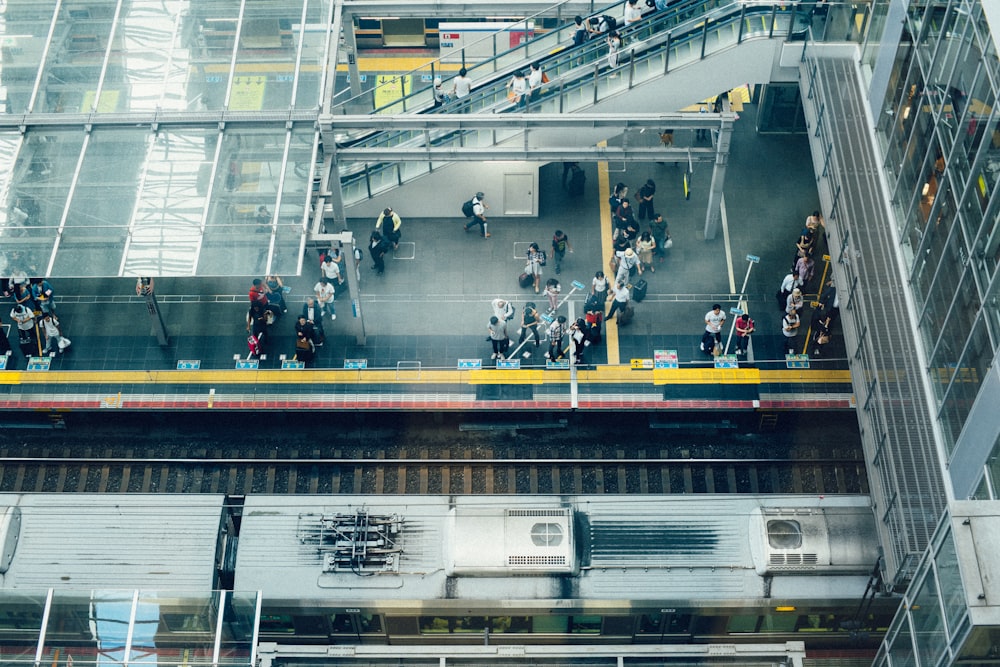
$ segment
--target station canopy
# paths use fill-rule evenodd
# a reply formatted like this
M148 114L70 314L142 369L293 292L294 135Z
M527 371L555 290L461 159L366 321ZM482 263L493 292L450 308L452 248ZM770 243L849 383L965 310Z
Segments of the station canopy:
M298 274L322 148L317 125L332 48L333 0L7 0L0 12L0 276L16 273L62 277L261 275L267 273Z

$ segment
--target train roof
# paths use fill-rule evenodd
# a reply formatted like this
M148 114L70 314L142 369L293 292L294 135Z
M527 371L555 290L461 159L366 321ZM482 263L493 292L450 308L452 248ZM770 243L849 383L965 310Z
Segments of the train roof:
M762 526L768 516L822 516L833 525L838 540L856 542L849 535L854 525L862 526L858 538L874 532L869 498L861 496L698 496L479 496L437 497L412 496L248 497L245 502L236 567L235 590L261 590L267 599L341 598L346 606L398 600L542 600L565 599L612 600L725 600L759 598L773 593L765 559L775 560L754 534L754 516ZM833 546L833 556L844 562L849 547ZM864 551L860 556L874 565L876 554ZM828 586L835 596L848 594L834 585ZM787 586L790 595L801 586Z
M0 543L4 550L0 565L0 589L44 590L49 588L82 590L142 589L211 591L214 587L216 553L224 495L67 494L0 494Z

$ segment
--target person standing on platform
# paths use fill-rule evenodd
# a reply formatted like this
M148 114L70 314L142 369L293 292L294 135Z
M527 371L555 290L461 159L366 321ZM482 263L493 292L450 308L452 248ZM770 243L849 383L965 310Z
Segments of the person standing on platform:
M795 267L795 272L797 273L799 281L803 287L807 285L812 280L815 264L814 260L808 256L800 256L796 262Z
M637 216L640 221L653 219L654 213L653 202L656 190L655 182L649 178L639 189L637 193L638 207L638 211Z
M41 327L46 343L42 353L43 355L53 351L61 353L71 345L71 340L63 336L59 322L54 315L47 313L42 317Z
M10 315L12 319L16 324L18 335L19 346L22 353L26 358L38 354L38 348L36 344L34 313L23 304L16 304L11 310Z
M567 251L572 253L573 249L567 235L560 230L556 230L551 243L553 252L553 256L555 263L555 274L561 274L561 263L564 258Z
M784 316L782 320L782 332L785 338L785 349L788 354L796 354L797 350L797 336L801 322L797 312L793 311Z
M705 329L706 335L703 340L708 343L709 337L714 341L713 345L717 345L721 344L722 336L722 329L726 319L726 314L721 310L721 305L717 303L713 305L711 310L706 313L705 318ZM706 352L712 354L713 350L707 348Z
M565 316L559 315L550 325L548 329L548 335L550 343L549 351L545 353L545 358L549 359L554 361L564 356L563 344L563 338L566 332L566 322L567 320Z
M471 201L471 214L467 222L464 227L466 232L470 231L473 225L479 225L482 237L487 239L491 236L487 231L487 219L485 215L485 210L489 208L484 199L485 196L483 192L477 192Z
M520 332L518 345L522 344L529 334L534 338L534 344L537 349L540 345L540 340L538 331L539 317L536 304L532 302L527 302L524 307L522 312ZM530 351L525 351L522 356L526 358L531 355Z
M31 288L32 296L43 314L48 313L54 314L56 312L52 286L44 278L39 278L31 281Z
M373 231L370 237L369 248L369 252L373 261L372 269L379 275L384 275L385 267L384 257L388 250L389 245L379 232Z
M509 301L498 297L491 302L493 313L499 320L506 322L512 320L515 314L515 309Z
M540 292L540 279L543 274L541 263L542 261L542 254L537 243L533 242L529 246L527 253L525 272L532 276L534 290L536 294Z
M321 270L321 277L333 284L335 280L337 284L343 284L344 280L339 262L335 258L332 253L328 252L325 256L320 266Z
M550 278L546 283L545 292L549 305L549 311L553 314L557 309L559 296L561 292L561 286L558 280L554 278Z
M307 321L305 315L300 315L295 324L295 330L297 335L301 334L312 342L314 348L319 347L323 345L323 341L317 331L316 327L311 323Z
M665 262L665 249L666 241L669 237L668 225L661 213L653 213L650 225L650 232L656 244L654 251L654 256L658 258L659 263Z
M602 305L607 301L609 288L609 284L604 272L599 270L595 274L595 276L592 280L591 293Z
M638 255L640 268L648 268L651 272L655 272L655 268L652 264L654 251L656 247L656 243L650 231L643 231L637 241L635 248Z
M323 308L319 305L314 297L308 297L303 305L299 320L299 325L305 326L306 325L310 326L314 329L316 336L315 341L319 347L322 345L325 338L325 332L323 326Z
M804 307L804 298L800 289L796 287L792 291L787 297L785 311L787 313L794 312L799 313Z
M315 357L315 342L309 338L304 331L297 331L296 338L294 360L304 363L304 367L309 368L312 364Z
M624 280L617 280L611 291L610 297L613 301L612 306L604 321L608 321L619 311L624 312L627 308L630 297L630 292Z
M755 323L746 312L737 317L735 324L737 355L746 355L750 337L754 330Z
M399 241L401 237L401 217L390 207L386 207L380 214L375 225L375 230L379 232L388 243L391 244L394 250L398 248ZM383 229L383 224L386 219L390 219L391 225L386 223Z
M491 359L495 359L504 360L509 346L509 340L507 332L507 322L494 315L490 317L488 328L489 339L492 345L493 351Z
M781 311L785 311L787 304L787 300L794 290L800 288L802 284L798 279L798 275L794 270L783 278L782 282L776 295L777 302Z
M326 278L322 278L315 284L314 289L315 301L320 309L320 317L322 317L322 311L329 312L332 320L336 320L335 306L334 302L335 294L335 290L332 284Z

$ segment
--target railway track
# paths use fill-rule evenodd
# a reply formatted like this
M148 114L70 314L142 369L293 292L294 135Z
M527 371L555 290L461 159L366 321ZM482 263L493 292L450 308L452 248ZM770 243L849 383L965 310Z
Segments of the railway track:
M234 457L221 449L197 448L164 456L148 457L139 452L91 449L80 454L67 448L42 449L39 455L19 456L0 449L0 492L104 493L147 492L171 493L284 494L584 494L803 493L816 494L869 493L863 460L856 451L822 452L817 448L797 448L786 458L723 458L699 455L698 450L577 448L565 451L545 451L505 448L443 449L420 448L332 449L287 450L280 455L276 448L245 449Z

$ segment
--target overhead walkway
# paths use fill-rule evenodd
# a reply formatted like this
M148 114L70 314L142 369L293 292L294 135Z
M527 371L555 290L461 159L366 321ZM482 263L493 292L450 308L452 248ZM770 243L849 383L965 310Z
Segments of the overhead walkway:
M412 94L376 112L452 113L567 113L620 108L625 100L631 111L676 110L745 82L768 82L777 51L767 44L803 35L815 22L810 3L751 5L704 0L676 4L620 31L625 43L617 69L609 68L605 40L597 38L577 47L560 39L559 30L542 37L478 66L490 81L477 86L470 96L433 109L429 88ZM411 150L420 148L487 149L524 139L514 125L506 132L482 132L473 128L430 132L423 129L392 129L371 133L361 138L335 137L334 143L357 154L362 151ZM443 166L441 162L362 160L337 160L344 208L384 193ZM537 59L550 79L539 98L521 109L509 100L506 86L511 71ZM858 8L834 5L822 20L823 25L858 23ZM684 68L684 84L667 90L661 86L646 86ZM716 119L705 119L706 127L715 127ZM611 128L604 140L618 134Z

